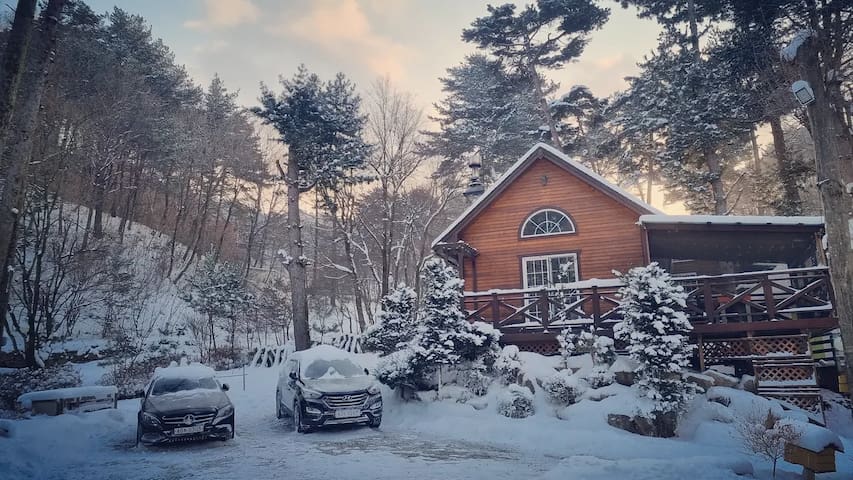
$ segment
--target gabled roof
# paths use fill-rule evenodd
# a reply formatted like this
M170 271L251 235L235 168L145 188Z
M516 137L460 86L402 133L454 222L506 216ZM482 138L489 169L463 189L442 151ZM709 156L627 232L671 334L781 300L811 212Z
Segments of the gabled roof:
M610 183L601 176L579 162L569 157L551 145L539 142L529 150L478 198L446 229L433 241L432 245L442 242L451 241L450 237L456 234L469 223L494 200L519 176L538 159L547 159L598 190L641 215L651 214L664 215L661 211L647 204L626 191Z

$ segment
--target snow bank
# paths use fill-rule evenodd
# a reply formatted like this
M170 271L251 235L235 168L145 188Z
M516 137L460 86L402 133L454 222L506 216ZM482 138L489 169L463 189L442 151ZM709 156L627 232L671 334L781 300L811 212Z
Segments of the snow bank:
M85 387L74 387L41 391L31 392L20 395L16 400L23 408L28 409L32 408L32 402L64 399L89 397L104 398L112 395L114 397L117 393L117 388L114 386L89 386Z

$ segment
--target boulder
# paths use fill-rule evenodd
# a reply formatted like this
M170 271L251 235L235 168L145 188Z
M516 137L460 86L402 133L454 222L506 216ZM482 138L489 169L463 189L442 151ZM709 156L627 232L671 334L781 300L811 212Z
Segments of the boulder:
M733 388L739 384L739 380L735 377L718 372L714 370L707 370L701 374L710 377L714 380L714 385L717 386Z
M666 438L674 436L675 432L675 416L661 415L657 420L649 417L638 415L632 417L627 415L617 414L608 414L607 421L609 425L639 435L651 437L662 437Z
M751 375L744 375L739 383L738 388L753 393L757 393L757 388L756 386L755 377Z
M707 391L711 387L715 385L715 379L709 376L697 373L689 372L691 373L686 373L683 377L686 382L692 383L703 389L703 391Z
M624 386L630 386L634 384L636 379L636 375L634 372L622 371L614 372L614 378L617 383Z

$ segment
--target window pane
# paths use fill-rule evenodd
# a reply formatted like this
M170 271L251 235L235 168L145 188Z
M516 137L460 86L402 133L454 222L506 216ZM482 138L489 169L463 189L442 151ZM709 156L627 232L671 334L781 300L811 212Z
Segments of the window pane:
M529 236L546 235L566 232L574 232L574 227L569 218L561 212L554 210L545 210L532 215L526 222L522 230L522 236Z

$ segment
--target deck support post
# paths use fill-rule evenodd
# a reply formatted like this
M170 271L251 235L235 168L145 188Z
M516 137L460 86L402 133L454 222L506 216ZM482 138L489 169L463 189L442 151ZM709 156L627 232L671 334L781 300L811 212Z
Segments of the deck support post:
M772 283L769 278L769 275L764 274L761 281L762 283L763 291L765 302L768 318L768 320L773 321L776 317L776 305L774 297Z
M492 321L494 329L500 330L500 322L501 324L500 315L500 309L498 296L497 292L492 292L491 297L491 303Z
M703 340L703 335L698 333L697 337L698 351L699 369L700 373L705 371L705 360Z
M548 292L547 288L543 288L540 293L539 306L540 304L541 324L542 322L543 331L547 332L550 321L549 314L550 316L550 308L548 296Z
M592 305L593 321L594 331L598 331L600 324L601 316L601 312L600 297L597 285L592 285L592 294L591 299Z

